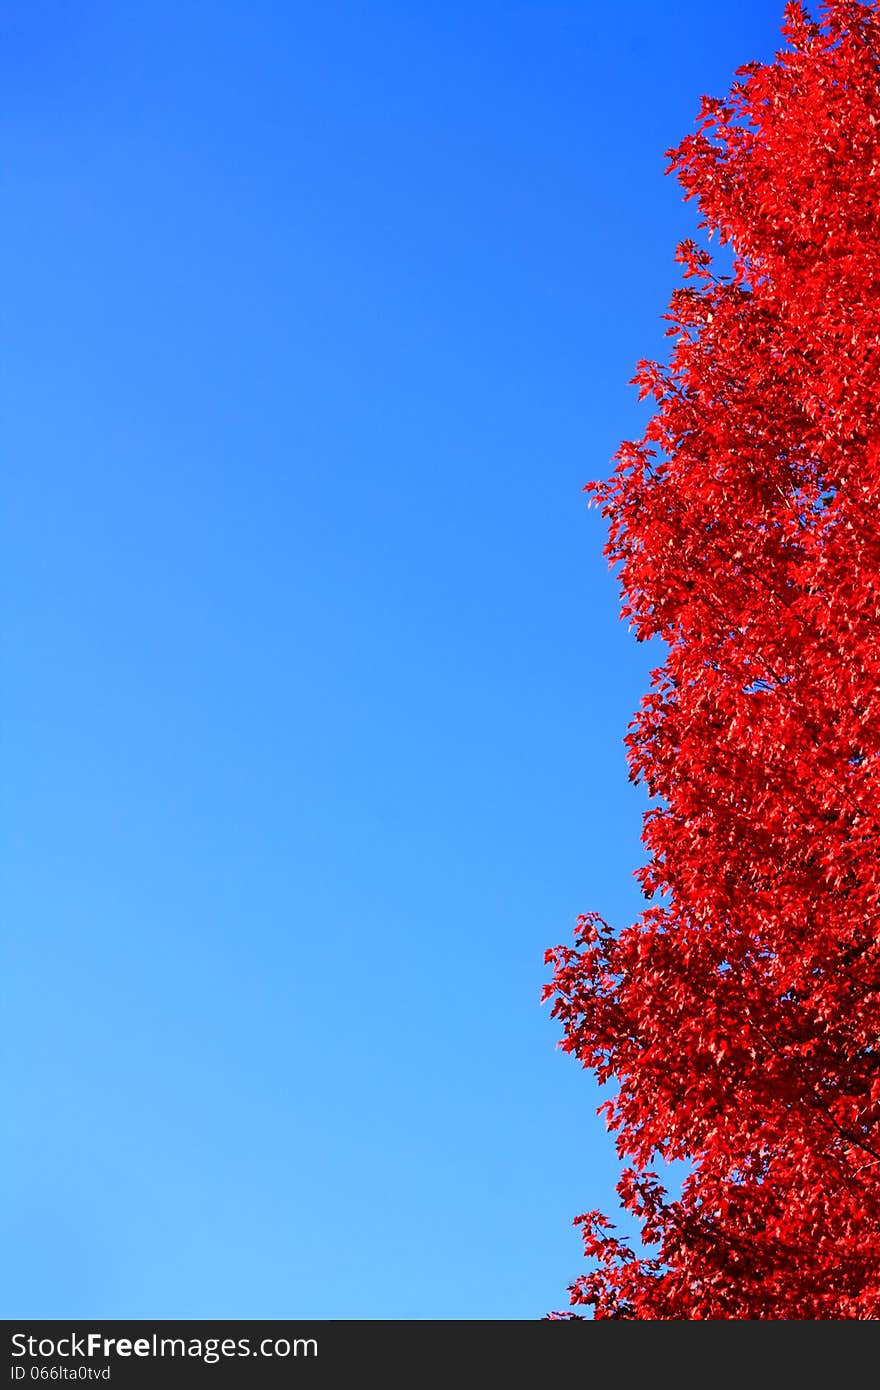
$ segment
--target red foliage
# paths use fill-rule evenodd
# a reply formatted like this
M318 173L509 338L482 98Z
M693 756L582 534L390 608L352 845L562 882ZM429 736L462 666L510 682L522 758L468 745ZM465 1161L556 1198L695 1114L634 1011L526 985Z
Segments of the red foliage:
M716 276L710 256L690 241L678 248L686 284L672 296L670 365L642 362L635 381L657 408L642 440L622 445L612 479L589 487L609 521L608 557L620 570L624 612L640 639L660 637L668 649L626 738L631 771L655 800L643 826L648 862L638 875L651 907L618 934L593 915L580 920L575 946L547 952L555 974L545 991L564 1030L563 1046L617 1092L603 1109L626 1167L618 1185L622 1207L639 1223L645 1246L633 1250L595 1211L579 1219L592 1269L571 1287L571 1301L603 1319L870 1319L880 1315L880 394L880 4L834 0L813 23L798 4L786 7L786 48L771 64L746 66L725 100L704 100L697 129L671 154L672 166L707 227L733 249L733 273ZM650 1169L657 1158L690 1164L682 1195L673 1199Z

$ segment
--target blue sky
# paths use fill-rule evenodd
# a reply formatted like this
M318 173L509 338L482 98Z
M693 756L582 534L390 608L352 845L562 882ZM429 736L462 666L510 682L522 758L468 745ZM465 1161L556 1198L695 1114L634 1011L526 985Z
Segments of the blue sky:
M634 916L642 797L628 784L621 741L650 661L617 619L617 588L601 557L602 527L579 493L641 419L629 381L637 357L664 352L661 314L675 281L674 243L695 228L662 156L691 126L701 92L724 93L737 64L775 50L782 3L632 3L164 0L149 4L4 4L6 454L1 556L5 638L3 1027L8 1126L0 1157L3 1215L0 1304L4 1317L195 1317L532 1318L561 1305L581 1259L571 1217L594 1205L613 1212L615 1163L591 1081L555 1049L558 1032L538 1003L545 947L568 939L577 912L593 908L619 924Z

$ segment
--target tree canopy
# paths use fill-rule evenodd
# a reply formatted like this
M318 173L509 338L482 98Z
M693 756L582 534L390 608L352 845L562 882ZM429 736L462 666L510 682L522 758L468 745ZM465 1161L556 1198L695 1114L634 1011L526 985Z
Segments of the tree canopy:
M630 770L652 797L642 832L648 858L637 874L649 904L635 923L613 931L595 913L580 918L575 943L548 952L554 1013L565 1031L562 1046L612 1088L603 1110L621 1156L620 1201L643 1240L625 1240L599 1211L579 1217L589 1265L571 1288L571 1304L597 1318L682 1319L880 1317L880 456L880 4L833 0L813 20L799 4L786 6L783 49L771 63L744 66L725 99L704 99L696 129L671 154L671 168L699 209L702 230L730 249L722 275L702 236L677 248L684 282L671 296L669 363L641 362L635 382L656 407L642 439L622 444L612 478L588 487L610 525L606 554L619 573L624 613L639 639L662 638L666 653L626 737ZM670 1194L655 1171L658 1160L689 1164L681 1194Z

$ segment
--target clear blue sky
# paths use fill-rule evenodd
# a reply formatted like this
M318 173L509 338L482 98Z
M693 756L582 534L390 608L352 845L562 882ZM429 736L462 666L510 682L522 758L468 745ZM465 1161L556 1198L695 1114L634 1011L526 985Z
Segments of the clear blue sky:
M614 1202L615 1163L590 1080L555 1049L559 1031L539 1005L544 947L568 939L577 912L594 908L620 924L636 913L641 795L628 784L621 741L649 662L617 619L617 590L601 556L602 527L579 493L641 419L629 381L637 357L665 351L660 316L676 279L673 247L696 223L664 169L663 151L690 128L701 92L724 93L737 64L777 48L781 1L617 5L555 0L156 0L146 3L3 4L6 463L2 535L4 670L3 1146L0 1311L4 1317L536 1317L565 1303L565 1285L581 1268L575 1213Z

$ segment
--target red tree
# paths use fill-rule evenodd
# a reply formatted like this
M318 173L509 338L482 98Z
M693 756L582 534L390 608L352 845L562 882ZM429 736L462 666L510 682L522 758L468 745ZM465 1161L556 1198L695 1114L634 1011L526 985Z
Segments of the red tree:
M772 63L742 68L727 100L704 100L697 129L671 154L672 166L707 227L732 249L732 274L715 275L710 254L687 241L677 251L687 284L672 296L670 365L641 362L636 381L657 406L643 439L622 445L611 480L589 486L609 522L608 557L620 572L624 613L640 638L661 637L668 653L627 735L630 771L653 798L642 833L649 859L637 875L652 906L618 934L593 915L580 919L575 946L547 952L555 973L546 990L565 1032L562 1046L616 1090L603 1109L626 1167L617 1186L622 1205L639 1223L644 1245L632 1249L596 1211L580 1218L591 1269L570 1288L572 1305L588 1305L597 1319L880 1318L880 351L880 4L835 0L814 23L798 4L786 7L785 48ZM650 1168L657 1159L689 1162L681 1197L670 1196Z

